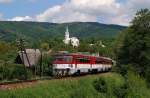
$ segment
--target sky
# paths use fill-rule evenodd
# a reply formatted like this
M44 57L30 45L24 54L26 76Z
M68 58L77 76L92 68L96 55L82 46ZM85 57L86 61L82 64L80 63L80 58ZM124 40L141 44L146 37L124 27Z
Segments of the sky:
M136 12L141 9L146 8L150 9L150 0L0 0L0 20L3 21L28 21L47 22L59 23L72 22L96 22L108 24L115 24L128 26L133 18Z

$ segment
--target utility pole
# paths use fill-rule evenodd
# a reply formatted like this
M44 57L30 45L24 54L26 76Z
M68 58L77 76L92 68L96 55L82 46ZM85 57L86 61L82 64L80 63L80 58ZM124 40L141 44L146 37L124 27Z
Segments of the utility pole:
M43 64L42 63L43 59L42 54L42 50L40 50L41 55L40 60L40 79L42 77L43 73Z
M23 53L25 49L23 48L25 47L24 44L24 40L20 38L19 39L18 41L17 39L17 44L19 51L20 49L22 60L22 62L25 66L24 59L24 53Z
M25 41L21 38L19 38L19 40L17 42L18 47L21 52L22 62L25 66L25 60L24 62L25 58L24 60L24 54L25 54L27 61L29 65L30 68L31 66L26 50L25 47Z
M36 66L38 65L34 65L34 73L36 78L37 68ZM36 48L35 48L34 61L35 63L36 61Z

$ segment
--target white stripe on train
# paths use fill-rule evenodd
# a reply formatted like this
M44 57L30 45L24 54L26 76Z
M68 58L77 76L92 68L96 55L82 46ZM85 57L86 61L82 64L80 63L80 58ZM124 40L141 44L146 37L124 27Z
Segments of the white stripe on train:
M112 65L110 64L53 64L53 74L56 75L72 75L78 73L78 74L83 73L95 72L99 72L108 71L110 68L111 70Z

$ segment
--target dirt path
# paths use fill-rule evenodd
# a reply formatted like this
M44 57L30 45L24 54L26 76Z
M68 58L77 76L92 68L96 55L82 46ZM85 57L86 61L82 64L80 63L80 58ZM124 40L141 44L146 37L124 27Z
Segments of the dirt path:
M13 84L8 84L0 85L0 90L12 90L25 88L30 87L36 84L37 84L38 81L35 81L31 82L25 82Z

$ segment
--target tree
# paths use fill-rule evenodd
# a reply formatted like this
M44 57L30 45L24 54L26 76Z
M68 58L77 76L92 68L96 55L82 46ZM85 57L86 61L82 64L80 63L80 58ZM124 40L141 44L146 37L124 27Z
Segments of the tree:
M124 68L126 64L127 65L130 64L134 66L132 66L135 70L137 72L141 75L145 77L149 76L150 73L146 72L149 70L149 72L150 72L150 38L150 11L147 9L141 9L141 10L137 12L133 20L132 20L131 24L128 28L128 29L121 33L120 37L119 35L117 42L116 40L116 45L114 49L115 57L117 61L117 66L121 68L121 67Z
M48 50L49 48L49 44L45 42L46 43L41 43L41 48L44 50Z

